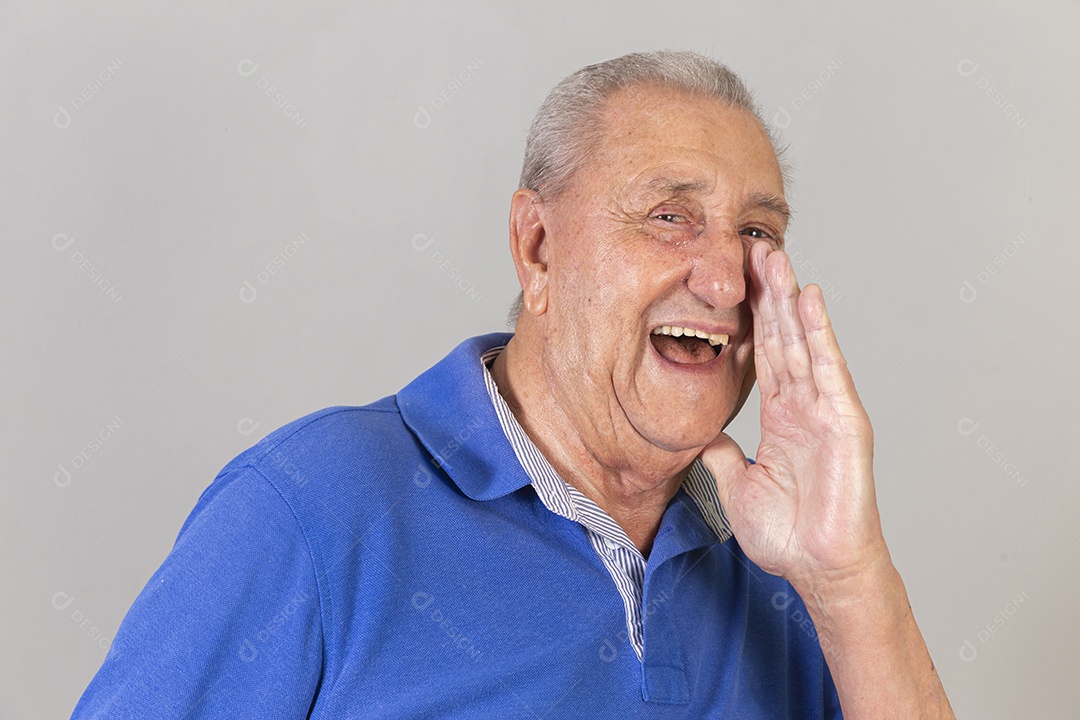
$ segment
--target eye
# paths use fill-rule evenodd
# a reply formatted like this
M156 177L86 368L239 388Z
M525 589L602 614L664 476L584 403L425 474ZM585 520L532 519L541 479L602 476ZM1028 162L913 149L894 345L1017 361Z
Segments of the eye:
M748 235L757 239L763 239L770 240L774 239L772 235L763 229L756 227L749 227L744 229L739 233L743 235Z
M666 222L675 223L683 223L688 222L686 217L677 213L667 212L660 212L652 215L652 217Z

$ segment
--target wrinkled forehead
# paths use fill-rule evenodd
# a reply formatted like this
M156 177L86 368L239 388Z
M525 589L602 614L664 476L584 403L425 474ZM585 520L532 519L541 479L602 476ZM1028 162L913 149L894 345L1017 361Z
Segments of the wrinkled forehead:
M780 166L767 133L751 112L714 99L696 96L680 91L652 86L638 86L620 90L608 99L601 117L599 137L584 171L613 189L635 190L674 180L696 190L733 189L744 188L748 193L782 197L784 188Z

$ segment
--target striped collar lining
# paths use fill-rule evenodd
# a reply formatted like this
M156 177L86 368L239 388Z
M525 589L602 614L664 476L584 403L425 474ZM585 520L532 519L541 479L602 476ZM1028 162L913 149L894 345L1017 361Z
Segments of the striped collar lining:
M556 514L586 526L605 539L622 546L636 549L622 528L596 503L562 479L527 435L501 395L488 368L505 346L497 346L480 356L484 369L485 385L503 430L522 466L526 472L543 504ZM708 526L722 543L733 535L718 495L715 480L700 459L696 457L681 487L694 502Z

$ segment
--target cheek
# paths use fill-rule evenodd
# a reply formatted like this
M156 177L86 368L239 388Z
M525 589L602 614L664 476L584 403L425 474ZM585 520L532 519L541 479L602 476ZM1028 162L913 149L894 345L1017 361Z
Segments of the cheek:
M606 299L632 307L639 314L652 303L674 292L684 279L689 276L695 259L682 248L645 236L636 235L624 240L596 259L596 266L603 281L602 288Z
M588 324L604 323L608 325L619 322L616 318L633 313L642 294L648 274L635 254L617 242L594 242L587 246L583 243L578 247L563 255L560 262L552 267L552 287L564 305L563 316L573 314L568 320Z

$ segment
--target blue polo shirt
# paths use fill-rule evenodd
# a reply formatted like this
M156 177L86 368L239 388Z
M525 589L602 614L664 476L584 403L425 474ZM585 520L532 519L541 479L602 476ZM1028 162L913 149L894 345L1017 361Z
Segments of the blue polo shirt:
M496 334L470 339L396 395L363 407L331 407L295 421L269 435L227 465L200 498L167 558L135 601L98 672L75 710L74 718L619 718L839 718L838 700L807 611L788 583L755 567L731 537L721 538L684 487L669 504L647 561L641 586L639 650L632 643L623 596L583 524L549 509L540 499L503 429L485 385L482 355L510 337Z

